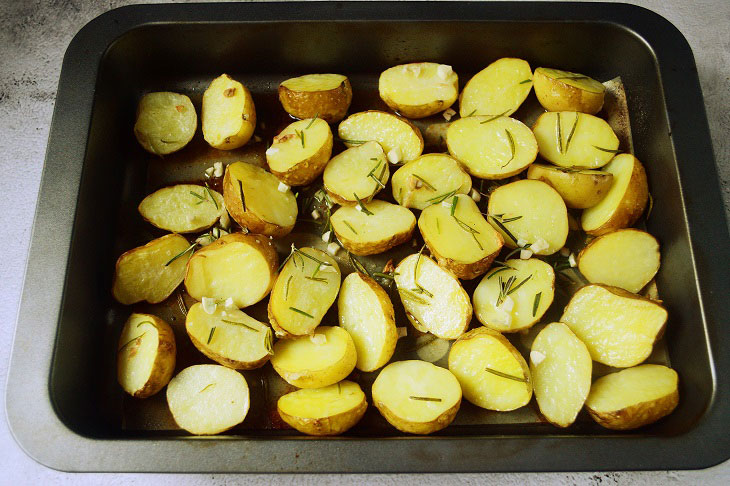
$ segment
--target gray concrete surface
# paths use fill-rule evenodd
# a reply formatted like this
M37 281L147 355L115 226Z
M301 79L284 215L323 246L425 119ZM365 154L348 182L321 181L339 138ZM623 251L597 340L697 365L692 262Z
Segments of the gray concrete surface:
M0 266L0 392L4 395L8 364L30 235L30 231L63 53L74 34L88 21L107 10L134 2L123 0L104 1L86 0L21 1L0 0L0 174L0 225L5 258ZM421 485L450 483L457 484L542 484L730 484L730 462L702 471L677 472L532 474L376 475L252 476L204 475L71 474L50 470L36 463L24 454L11 437L4 412L0 416L0 484L198 484L227 484L235 482L290 484L349 484L369 483L383 485L413 483ZM730 2L726 0L641 0L634 2L664 15L683 32L694 50L705 99L725 202L726 214L730 215L730 91Z

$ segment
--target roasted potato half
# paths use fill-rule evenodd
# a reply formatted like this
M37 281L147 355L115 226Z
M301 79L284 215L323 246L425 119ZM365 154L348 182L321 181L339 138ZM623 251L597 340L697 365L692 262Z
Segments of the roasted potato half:
M331 159L324 170L323 179L324 188L332 200L344 206L356 204L360 200L368 200L384 188L387 183L390 174L387 159L382 147L376 142L367 142L348 149L342 152Z
M184 369L171 380L167 389L167 403L175 421L180 427L195 435L214 435L225 431L244 421L250 407L249 390L246 380L239 372L220 365L204 364L191 366Z
M292 123L288 126L273 139L273 143L266 151L266 159L270 170L275 176L288 185L293 186L308 185L322 173L330 158L333 144L333 137L329 126L326 121L319 118L309 118Z
M653 279L660 266L660 254L658 240L648 233L634 228L628 228L605 234L594 239L578 254L578 268L588 281L622 288L633 293L637 293Z
M447 427L454 419L461 404L462 392L458 381L454 375L448 370L424 361L411 360L391 363L381 371L372 386L373 403L387 421L400 431L415 434L429 434Z
M269 294L277 275L278 256L269 239L261 235L232 233L221 237L214 242L195 252L188 262L184 283L189 295L200 302L205 297L223 301L231 297L236 307L243 308L257 303Z
M567 207L558 192L544 182L532 180L520 180L499 187L492 192L488 205L488 220L502 234L506 246L510 248L526 247L529 243L529 251L539 255L550 255L560 250L565 244L569 230Z
M226 168L223 183L223 192L225 205L233 219L244 228L251 232L276 237L284 236L293 230L298 212L296 199L291 190L285 186L272 174L254 165L242 162L235 162Z
M169 231L179 233L189 233L202 231L212 226L218 221L225 210L223 196L219 193L205 186L190 184L180 184L160 189L145 197L138 206L138 211L143 218L154 226Z
M116 262L112 293L115 299L122 304L128 305L143 301L151 303L158 303L163 301L180 285L185 275L185 268L189 257L189 253L193 248L183 236L176 234L169 234L151 241L145 245L130 250L121 255Z
M315 436L330 436L342 434L358 423L367 409L367 403L365 395L358 384L350 381L344 380L339 383L316 389L301 389L282 396L277 403L277 409L282 420L300 432Z
M612 186L613 180L613 174L602 171L596 170L566 168L541 164L531 164L527 171L527 179L543 181L555 189L563 199L568 208L583 209L594 206L604 198Z
M457 160L446 154L433 154L425 154L412 161L406 163L395 172L391 178L393 198L402 206L422 210L449 194L468 194L472 187L472 179Z
M146 398L157 393L168 384L174 371L176 359L176 344L174 334L170 326L163 320L151 314L133 313L124 325L118 342L117 359L117 375L118 381L124 391L137 398Z
M515 112L527 97L532 86L532 72L528 63L522 59L510 58L503 58L495 61L478 73L468 81L462 92L459 100L460 106L460 114L462 118L478 115L494 116L500 114L508 116Z
M394 66L381 73L379 80L379 93L382 100L393 110L408 118L423 118L442 111L450 107L456 100L458 96L458 77L451 66L429 62L419 62Z
M394 114L376 110L354 113L341 122L338 128L339 137L347 147L359 145L369 141L377 141L382 147L391 163L406 162L414 159L421 155L424 145L422 136L418 128L407 120Z
M334 123L343 119L350 105L352 98L352 87L347 77L342 74L310 74L288 79L282 82L278 89L279 99L285 111L296 118L302 119L311 118L317 116L329 123Z
M379 200L373 200L368 203L364 202L357 206L345 206L336 210L331 218L332 227L339 240L347 250L357 255L370 255L384 252L411 239L416 225L416 218L410 210L402 206Z
M535 137L530 129L520 121L506 116L470 116L451 123L447 131L446 139L449 153L463 164L471 175L484 179L504 179L520 173L536 159L538 147Z
M188 311L185 324L187 333L195 347L207 357L220 364L230 368L247 370L261 367L268 361L273 349L273 333L269 326L256 320L233 306L227 306L217 303L212 304L206 301L206 305L199 303L192 305Z
M385 365L390 359L394 353L398 337L396 329L393 306L388 295L378 283L368 276L354 271L344 279L340 291L338 301L339 323L350 335L353 340L357 353L357 361L356 368L365 372L371 372Z
M253 134L256 124L256 112L253 100L249 91L244 85L224 73L212 81L204 93L202 100L202 129L204 138L212 147L222 150L231 150L242 146L247 143Z
M270 360L276 372L288 383L299 388L320 388L334 384L342 380L352 372L357 360L357 353L352 339L347 331L340 327L321 326L310 336L302 336L291 339L279 340L274 346L274 354Z
M485 219L473 199L467 195L459 194L449 198L438 204L431 205L423 210L418 220L419 229L427 246L440 265L448 269L461 279L473 279L487 271L493 260L499 253L503 244L503 238Z
M458 379L465 399L478 406L489 410L504 411L514 410L528 404L532 396L532 382L528 365L517 349L502 334L483 327L472 330L463 335L454 342L449 353L448 368Z
M284 264L273 288L268 306L269 319L278 337L288 338L311 334L320 323L325 314L334 302L340 289L341 275L337 263L329 254L314 248L292 248L292 252Z
M582 408L591 388L592 361L585 344L563 323L557 322L548 325L538 334L533 343L530 353L530 368L534 391L540 411L549 422L560 427L567 427L573 423Z
M533 80L535 93L540 103L546 110L554 112L565 111L571 111L587 113L593 115L599 112L603 106L605 89L603 84L585 75L555 69L539 67L535 70Z
M572 331L586 344L593 360L614 367L630 367L642 363L651 353L655 342L663 332L667 318L667 311L657 302L631 293L623 289L596 284L591 284L583 287L575 293L566 307L560 320L569 326Z
M395 282L409 321L420 331L429 332L442 339L456 339L466 331L471 320L472 308L468 295L452 272L439 266L430 258L419 253L406 256L395 269Z
M197 128L197 114L191 101L186 95L170 92L152 92L143 96L138 104L134 129L135 136L142 147L147 151L156 155L164 155L172 153L181 149L191 141Z
M606 195L599 203L583 212L581 216L581 224L584 231L591 235L600 235L633 225L642 214L647 204L649 195L647 177L643 166L640 161L630 154L619 154L603 170L613 175L614 182Z
M619 139L606 121L602 119L589 114L570 111L562 112L546 112L539 117L532 130L537 141L540 156L558 166L570 168L574 167L590 169L595 169L605 166L617 152L619 145Z
M654 364L645 364L606 375L596 380L593 384L585 405L592 418L599 424L609 429L620 430L634 429L654 422L670 414L676 407L679 401L678 384L678 375L672 368Z

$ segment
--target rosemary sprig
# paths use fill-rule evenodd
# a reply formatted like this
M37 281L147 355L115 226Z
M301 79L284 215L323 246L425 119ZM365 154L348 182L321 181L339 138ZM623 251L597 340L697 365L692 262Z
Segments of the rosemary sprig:
M455 210L457 206L458 202L458 197L455 195L452 200L452 202L450 210L450 215L453 217L455 213Z
M248 325L244 323L240 322L223 319L221 319L222 322L230 324L235 325L241 326L255 332L260 332L259 330Z
M293 277L293 275L290 275L285 285L285 300L288 300L289 286L291 281Z
M305 130L309 129L318 117L318 111L309 123L305 128Z
M414 283L417 289L413 289L414 292L425 294L432 298L433 298L433 294L421 286L418 282L418 271L423 251L427 245L424 244L419 251L416 262L414 266Z
M415 293L409 290L405 289L400 289L399 287L398 291L401 296L420 304L425 305L430 305L430 303Z
M376 176L374 173L377 168L381 165L382 161L378 160L380 159L375 158L376 161L377 159L377 164L373 167L367 175L367 177L371 178L382 188L386 187L385 186L381 180L385 170L385 166L384 165L380 175L381 176Z
M206 198L197 193L193 191L189 191L190 194L194 196L200 200L197 204L199 204L203 202L205 202Z
M213 195L211 192L207 182L205 184L205 188L207 193L214 205L216 210L220 209L219 208L217 202L213 196Z
M313 319L314 319L314 316L308 313L297 308L293 307L290 306L289 309L297 313Z
M484 370L499 377L525 383L529 381L524 377L520 377L509 374L493 369L487 366Z
M521 215L513 216L515 217L506 218L500 217L501 221L504 223L508 223L519 220L520 219L524 216Z
M198 245L195 241L194 243L184 250L170 259L164 266L166 267L176 260L192 250Z
M305 148L305 139L304 130L296 130L295 128L295 132L298 138L300 138L301 142L302 148Z
M436 402L440 402L443 400L440 398L429 397L421 396L409 396L409 399L420 401Z
M470 117L474 115L477 111L477 109L474 109L471 113L466 116L469 117Z
M480 122L480 124L485 124L500 118L506 115L509 111L509 110L497 115L494 115L487 119Z
M516 149L515 142L513 136L509 130L505 128L505 132L507 136L510 145L511 155L510 159L503 165L500 167L503 168L510 164L513 161L516 153Z
M541 297L542 292L538 292L535 296L533 304L532 315L534 317L535 317L540 303Z
M208 339L206 344L209 344L211 341L215 332L216 328L216 326L213 326L210 331Z
M353 227L347 220L343 220L343 222L353 233L357 235L358 233Z
M239 178L238 180L239 192L242 204L242 208L245 213L246 210L246 206L244 192L242 186L242 182Z
M514 275L509 277L506 281L499 275L499 293L497 298L496 305L498 308L502 304L507 296L507 292L511 286L516 280L516 278Z
M440 195L434 197L426 200L426 202L429 202L433 204L438 204L451 197L455 195L456 194L456 190L454 190L447 193Z
M429 190L436 191L436 188L422 177L418 174L412 173L411 175L422 182Z
M609 153L618 154L622 152L622 151L618 149L614 150L600 147L593 145L594 148L601 151Z
M563 154L562 135L562 130L561 125L560 112L558 112L557 115L557 137L559 153Z
M566 142L565 149L565 153L567 153L568 152L571 141L576 130L577 125L580 117L580 113L576 112L576 117L568 137Z
M488 215L488 217L492 219L497 226L511 239L512 239L515 244L517 243L517 239L507 228L503 223L498 216L494 215Z
M356 193L353 193L358 205L363 213L369 216L375 214L366 208L362 200L358 197Z
M488 279L487 280L491 278L499 273L503 271L509 270L513 270L513 268L505 265L496 269L486 277Z
M526 79L524 80L517 84L526 84L532 82L532 79Z
M118 349L118 352L120 352L130 344L138 339L142 338L145 335L147 331L144 331L143 333L128 341L124 344Z
M531 274L515 286L508 290L507 295L509 295L515 292L516 291L534 276Z

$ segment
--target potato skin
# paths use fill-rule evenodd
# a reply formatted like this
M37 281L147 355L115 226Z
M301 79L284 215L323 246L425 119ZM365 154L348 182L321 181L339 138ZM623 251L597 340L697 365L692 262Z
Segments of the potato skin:
M654 422L670 414L677 407L679 400L679 391L675 389L673 393L664 397L651 401L644 402L615 411L611 412L601 412L594 410L587 406L586 408L591 417L600 425L606 428L614 430L628 430L635 429Z
M443 429L452 423L460 407L462 398L461 396L455 405L441 414L433 421L421 423L405 421L389 410L387 406L380 401L373 398L374 405L389 423L402 432L421 435L426 435Z
M343 119L349 108L352 98L352 88L348 78L343 81L336 89L324 91L294 91L281 84L278 89L279 99L285 111L295 117L301 119L310 118L316 115L329 123L334 123Z
M315 418L298 417L287 414L281 409L277 402L277 410L279 414L284 421L295 429L305 434L316 436L333 436L342 434L358 423L367 410L368 405L365 399L355 409L349 410L329 417Z
M527 170L527 179L539 180L551 185L563 198L568 208L583 209L591 207L598 203L606 194L610 188L613 180L612 173L597 173L593 174L563 171L552 167L539 164L532 164Z
M586 113L594 115L600 111L603 106L605 91L600 93L594 93L563 82L560 80L545 75L544 68L538 68L534 70L533 79L533 87L536 95L541 105L548 111L573 111Z
M374 243L363 243L352 240L345 237L336 231L335 233L346 249L357 256L367 256L382 253L411 239L415 228L415 220L410 228L406 231L392 236Z

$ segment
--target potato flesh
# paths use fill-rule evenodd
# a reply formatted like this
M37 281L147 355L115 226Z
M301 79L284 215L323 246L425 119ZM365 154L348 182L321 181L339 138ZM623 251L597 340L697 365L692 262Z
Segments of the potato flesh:
M126 323L119 338L118 363L118 376L120 384L127 393L132 394L142 389L149 380L155 364L159 342L159 334L155 325L148 315L142 314L132 314Z
M584 170L578 171L540 164L532 164L527 171L527 179L540 180L547 183L559 193L569 208L585 209L596 205L608 192L612 186L613 178L612 174L596 170Z
M416 218L409 209L380 200L374 200L369 203L363 203L366 209L374 214L369 215L358 209L358 206L344 206L336 210L331 219L332 227L347 249L358 255L374 254L368 250L374 250L374 253L380 253L394 246L392 243L400 243L409 239L416 225ZM349 248L348 241L353 241L357 243L357 248Z
M222 366L206 364L191 366L183 370L170 381L167 390L167 399L168 405L177 424L188 432L198 435L213 435L224 431L242 422L249 411L249 389L245 379L240 373Z
M545 159L560 167L579 167L593 169L605 166L613 157L619 146L619 140L607 122L602 119L589 114L574 112L546 112L538 118L533 130L538 146L540 155Z
M338 74L309 74L302 76L288 79L280 84L293 91L303 92L328 91L338 88L348 77Z
M598 379L594 382L585 405L591 409L600 412L610 412L622 410L641 403L654 401L677 392L678 376L674 370L665 366L650 364L645 364L606 375Z
M321 321L327 311L335 301L340 287L340 271L336 261L329 255L319 250L312 248L302 248L297 250L329 265L321 265L317 262L298 253L293 254L283 267L273 287L269 305L270 316L276 320L276 324L290 334L295 335L302 335L311 334ZM302 312L309 314L305 316Z
M547 77L588 92L599 94L605 92L605 87L599 82L582 74L550 68L537 68Z
M438 204L432 205L423 210L418 222L420 230L430 249L441 256L465 264L476 262L497 252L502 247L502 240L499 235L485 219L473 199L466 195L457 195ZM456 200L456 207L452 216L451 209ZM464 227L470 227L471 231ZM473 234L471 230L478 232Z
M460 116L463 118L475 115L496 115L500 114L509 115L516 111L528 95L532 86L532 74L529 64L524 60L512 58L502 58L492 63L469 80L461 95L460 102Z
M228 166L233 179L234 187L240 190L239 181L241 181L245 202L245 208L264 221L283 227L289 227L295 224L298 211L296 199L289 188L284 192L279 191L280 181L270 173L256 166L242 162L237 162ZM240 199L240 194L235 195Z
M185 269L190 253L181 256L170 262L174 257L185 251L190 245L184 237L176 234L170 234L154 240L145 245L126 252L118 258L113 288L113 294L116 300L125 305L130 305L143 300L152 303L159 303L166 299L181 283L185 275Z
M202 106L202 127L204 138L211 146L222 149L233 149L244 145L250 138L253 133L256 121L254 104L250 94L244 85L224 74L213 80L203 95Z
M541 412L551 423L565 428L574 422L589 393L591 385L592 364L590 355L584 344L562 323L552 323L545 327L536 337L532 345L530 367L534 392ZM538 364L533 358L537 353L545 357Z
M513 269L502 270L497 268L487 273L476 288L473 295L473 301L475 313L479 321L489 328L502 332L512 332L528 328L537 323L551 305L554 295L555 273L550 265L534 257L526 260L512 259L504 263ZM514 276L514 283L510 286L517 289L508 295L514 306L511 310L497 306L497 301L500 294L500 281L505 283ZM537 308L534 308L538 292L540 296ZM517 288L519 284L529 277L529 280Z
M441 72L445 73L450 70L443 78L439 73L441 64L436 63L422 62L395 66L388 69L381 73L379 80L379 92L382 99L394 110L401 110L404 116L412 116L409 109L434 105L429 109L415 116L421 118L444 110L452 105L458 97L458 75L448 67L441 68Z
M526 363L517 350L505 339L500 336L485 332L478 328L465 335L453 345L449 354L448 368L458 379L461 386L464 398L475 405L489 410L504 411L514 410L527 404L532 396L532 387ZM508 378L489 372L486 368L525 380L524 382Z
M272 171L284 172L301 162L313 156L329 144L331 153L332 133L326 121L318 119L306 119L292 123L279 133L266 153L267 162Z
M422 255L412 254L401 261L397 266L395 280L403 305L410 319L416 319L422 329L444 339L456 339L465 332L471 319L472 310L468 295L454 276L440 267L430 258ZM433 296L419 292L416 282ZM418 266L417 279L415 274L417 262Z
M605 166L603 170L613 175L613 183L609 191L606 195L599 203L583 212L581 216L581 224L584 230L590 231L600 227L609 220L620 205L623 198L625 197L630 186L632 176L634 172L634 165L639 161L629 154L620 154L613 158L609 164Z
M660 258L659 245L656 239L648 233L634 229L623 229L601 236L592 241L581 253L578 260L578 268L590 283L599 283L622 288L633 293L638 293L656 274L660 265Z
M335 416L356 409L366 400L365 395L358 384L350 381L345 380L336 384L314 389L301 389L287 394L281 397L278 402L278 408L287 414L298 418L317 419Z
M143 218L155 226L168 231L180 233L195 232L208 228L213 225L220 217L224 208L223 196L216 191L195 184L180 184L158 190L144 198L138 209Z
M598 362L615 367L629 367L641 363L648 357L659 334L663 328L667 318L667 311L655 302L629 296L618 295L599 285L591 284L580 289L571 299L561 319L586 345L593 359Z
M197 115L190 99L185 95L169 92L153 92L143 96L138 105L134 132L140 144L148 151L154 154L165 155L181 149L192 139L197 128Z
M389 171L387 159L382 147L376 142L368 142L361 145L350 148L342 152L331 159L324 170L323 179L324 185L328 192L335 195L343 203L355 203L357 199L366 200L379 192L383 187L375 181L380 180L383 186L388 183ZM372 173L374 177L368 175Z
M502 179L518 173L534 161L538 150L537 143L531 130L520 121L505 116L494 119L488 116L472 116L454 121L447 130L447 142L449 153L463 164L468 172L474 176L487 179Z
M405 164L394 173L391 179L393 196L396 201L403 206L422 210L431 205L436 197L453 192L460 194L468 194L472 186L472 179L463 169L457 160L445 154L425 154Z
M345 145L349 147L359 145L364 141L375 141L379 143L386 154L395 149L399 152L402 161L410 161L420 156L423 150L423 141L417 128L411 125L402 119L392 114L379 111L367 111L353 114L339 124L338 131L339 138L345 141Z
M552 187L540 181L528 180L521 180L498 187L491 195L488 206L489 221L504 238L505 245L511 248L517 248L517 242L523 240L532 245L543 239L548 247L534 252L539 255L550 255L560 250L565 244L569 230L567 208L562 198ZM494 219L499 220L509 231L512 236L503 231ZM517 220L509 221L509 219L518 217Z

